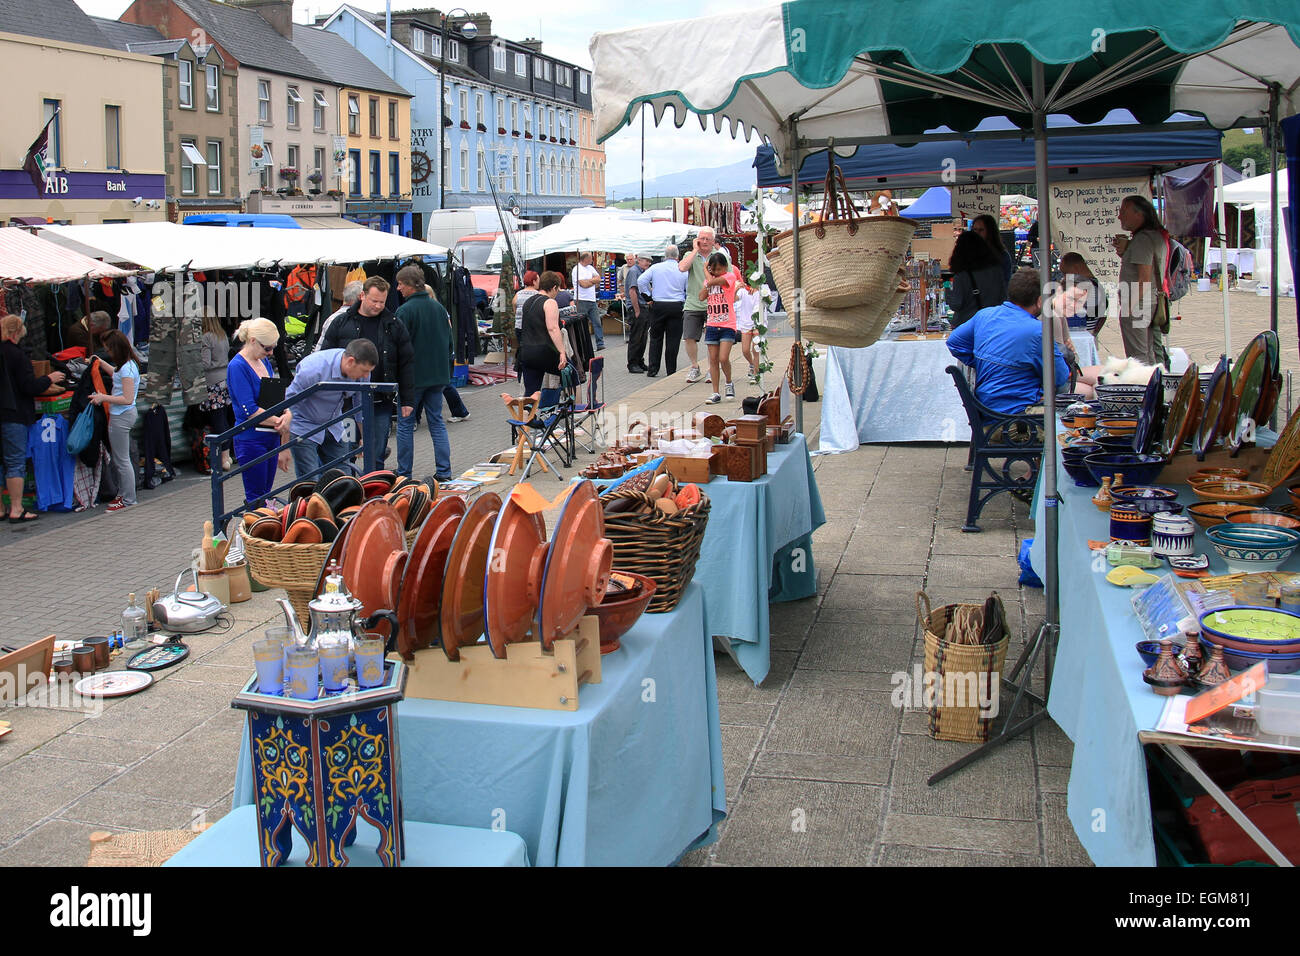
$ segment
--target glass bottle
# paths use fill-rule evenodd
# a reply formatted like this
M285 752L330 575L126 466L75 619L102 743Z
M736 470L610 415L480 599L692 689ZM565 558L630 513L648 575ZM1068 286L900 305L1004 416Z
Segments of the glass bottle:
M123 645L128 648L137 648L144 645L147 640L147 616L145 610L136 603L136 596L133 591L129 596L129 604L122 614L122 623Z

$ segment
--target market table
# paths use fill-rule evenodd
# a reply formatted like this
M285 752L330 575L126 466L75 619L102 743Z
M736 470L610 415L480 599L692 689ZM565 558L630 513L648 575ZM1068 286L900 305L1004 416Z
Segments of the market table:
M695 844L709 841L726 810L716 677L703 588L698 580L689 585L673 612L644 615L621 640L622 648L602 658L602 683L581 686L576 712L412 699L403 700L397 707L405 820L478 828L499 828L521 835L534 865L669 865ZM253 790L246 735L241 745L233 801L235 807L251 803Z
M1109 565L1095 566L1087 540L1109 540L1108 519L1090 500L1098 489L1077 487L1061 467L1058 450L1060 541L1058 550L1061 630L1048 704L1049 714L1074 743L1067 804L1068 816L1083 847L1096 865L1153 866L1156 862L1143 739L1166 745L1165 735L1155 736L1166 698L1156 695L1142 680L1144 665L1133 646L1144 637L1130 605L1133 591L1104 581ZM1211 574L1226 574L1226 566L1197 525L1195 548L1209 557ZM1045 573L1045 548L1040 532L1031 547L1031 564L1041 578ZM1042 495L1035 495L1034 514L1036 529L1044 529ZM1184 485L1178 500L1185 505L1200 500ZM1292 556L1283 569L1300 571L1300 556ZM1273 504L1285 502L1285 490L1274 495ZM1183 747L1198 745L1192 738L1181 738Z
M819 454L851 452L864 443L940 442L957 443L970 441L969 420L947 367L957 362L945 340L903 340L883 338L867 348L853 349L829 346L823 387ZM1095 339L1084 330L1070 330L1081 365L1098 364Z
M499 830L418 823L408 820L404 826L405 856L401 866L480 867L523 867L529 864L524 840L516 834ZM257 813L251 804L237 807L162 865L171 867L260 867ZM350 866L377 867L380 861L372 851L378 840L378 831L363 820L358 820L357 839L346 851ZM292 867L305 866L306 844L295 834L294 847L286 865Z
M732 482L717 476L705 487L712 505L694 576L695 582L704 588L710 634L729 639L732 654L755 684L761 683L770 669L769 603L798 600L816 594L817 580L810 535L826 521L804 435L796 434L788 444L778 445L768 456L768 474L753 482Z

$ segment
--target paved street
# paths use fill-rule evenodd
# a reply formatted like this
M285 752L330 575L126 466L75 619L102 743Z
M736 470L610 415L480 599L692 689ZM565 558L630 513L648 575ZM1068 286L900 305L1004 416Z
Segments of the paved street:
M969 748L928 738L924 711L892 706L890 675L921 659L922 645L913 607L915 590L925 588L935 604L982 599L996 587L1022 640L1042 617L1042 591L1018 587L1015 557L1020 541L1033 535L1023 507L1002 496L985 510L979 536L960 533L968 486L965 446L864 446L854 453L813 459L828 521L813 537L819 594L802 602L772 606L772 673L757 689L724 654L717 657L729 813L719 843L688 855L688 864L1087 865L1064 813L1071 744L1051 722L933 788L924 779ZM269 591L233 608L233 629L187 637L193 655L142 694L107 704L97 718L72 708L9 707L0 713L15 729L0 744L0 864L84 864L92 830L165 830L216 819L229 809L243 718L228 703L249 672L250 643L279 612ZM0 530L0 622L8 644L52 633L73 639L110 630L129 592L167 586L188 560L208 510L207 482L184 477L158 491L141 493L141 505L122 513L45 518L30 527ZM641 411L701 408L707 385L685 386L683 374L649 381L625 372L620 338L609 338L607 399ZM463 391L473 417L450 427L456 472L509 445L500 395L514 384ZM1201 361L1222 349L1216 295L1191 293L1172 340ZM1234 293L1234 352L1267 322L1266 299ZM1282 352L1288 369L1298 367L1293 300L1282 301ZM434 470L427 432L417 442L416 474ZM774 340L771 351L783 368L790 338ZM793 809L804 810L807 830L794 833L789 823ZM821 406L807 406L811 448ZM1118 330L1105 329L1102 351L1118 347ZM557 482L542 474L533 480L545 494Z

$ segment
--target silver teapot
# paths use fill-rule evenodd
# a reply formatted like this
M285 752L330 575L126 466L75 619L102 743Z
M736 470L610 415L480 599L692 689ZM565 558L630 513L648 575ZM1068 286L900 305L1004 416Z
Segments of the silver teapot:
M310 631L304 632L290 602L283 598L277 599L284 612L287 626L292 630L298 647L316 647L320 641L332 639L347 640L350 657L353 652L356 638L366 636L367 631L383 620L388 621L389 631L385 644L385 653L395 649L398 629L397 615L392 610L380 610L365 618L357 619L357 612L363 608L362 602L352 596L347 589L337 564L332 564L328 570L323 591L309 603L310 619Z

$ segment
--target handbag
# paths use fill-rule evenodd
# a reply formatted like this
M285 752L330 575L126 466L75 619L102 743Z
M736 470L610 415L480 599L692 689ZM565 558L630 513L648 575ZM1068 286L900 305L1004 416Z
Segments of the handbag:
M81 411L69 432L66 444L67 451L71 455L77 455L89 445L95 433L95 426L94 415L96 407L92 402Z

